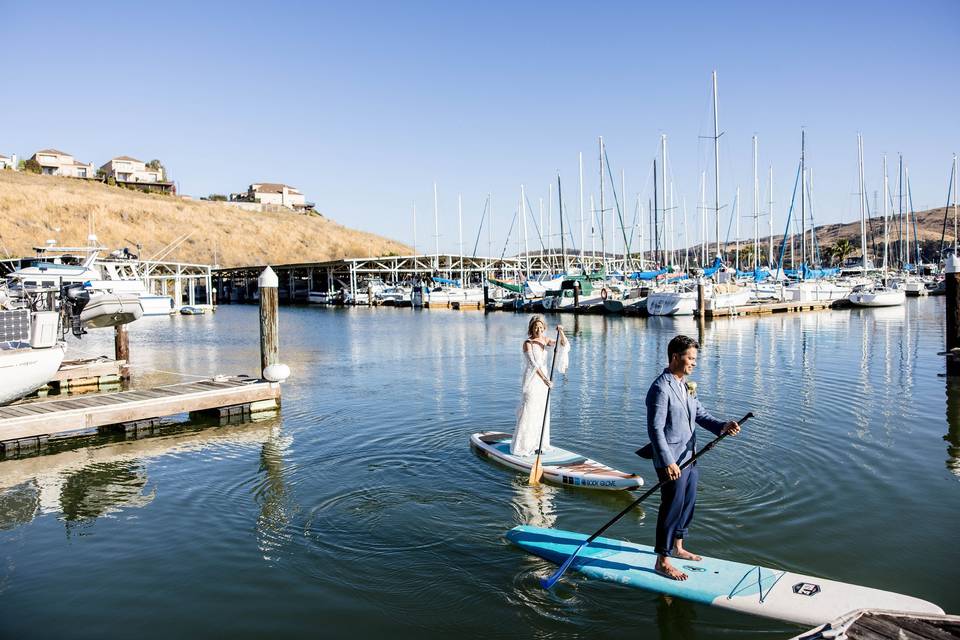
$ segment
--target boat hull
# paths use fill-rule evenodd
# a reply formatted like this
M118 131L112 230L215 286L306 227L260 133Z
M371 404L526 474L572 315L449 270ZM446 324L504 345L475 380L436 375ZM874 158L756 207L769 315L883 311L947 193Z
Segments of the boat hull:
M46 348L32 348L28 345L0 349L0 405L6 404L29 394L42 386L52 379L58 370L63 360L67 344L59 342L52 347Z

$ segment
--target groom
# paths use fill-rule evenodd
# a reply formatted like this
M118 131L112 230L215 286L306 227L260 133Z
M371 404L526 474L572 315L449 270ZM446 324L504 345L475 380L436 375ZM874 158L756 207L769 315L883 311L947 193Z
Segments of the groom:
M659 479L664 483L661 487L661 501L657 521L655 550L658 555L655 567L657 573L674 580L684 580L689 576L670 564L670 557L697 562L702 558L684 549L683 543L693 516L696 497L698 474L696 463L691 464L681 472L680 466L694 454L696 444L695 423L718 435L725 433L736 435L741 429L735 421L724 422L707 413L697 398L689 394L685 382L685 377L691 374L696 366L699 344L689 336L677 335L668 344L669 365L653 383L646 396L647 430L653 449L653 460Z

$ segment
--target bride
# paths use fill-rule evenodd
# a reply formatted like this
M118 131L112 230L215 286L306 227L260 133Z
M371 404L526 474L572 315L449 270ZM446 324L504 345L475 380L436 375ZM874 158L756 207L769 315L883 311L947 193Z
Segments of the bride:
M511 445L511 453L520 456L527 456L535 454L540 443L541 427L543 430L543 452L550 447L550 416L547 404L548 389L552 387L550 380L550 364L548 358L548 347L555 346L555 341L546 337L547 326L543 318L538 315L532 318L528 326L528 338L523 344L524 364L521 391L521 401L518 411L518 418ZM560 343L556 348L556 369L563 374L568 367L569 344L561 327L558 325ZM544 423L544 412L547 418Z

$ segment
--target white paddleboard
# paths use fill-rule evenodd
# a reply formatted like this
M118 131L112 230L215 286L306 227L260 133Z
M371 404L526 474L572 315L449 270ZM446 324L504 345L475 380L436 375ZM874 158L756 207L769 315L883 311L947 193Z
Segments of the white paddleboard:
M570 567L587 576L731 610L809 626L824 624L856 609L888 609L915 613L944 614L937 605L906 595L773 569L707 557L697 562L674 559L671 564L689 574L686 581L675 581L654 572L656 555L652 547L599 537L583 549ZM516 527L506 534L511 542L524 549L557 564L563 563L588 536L580 533L524 525Z
M541 460L544 479L552 483L573 488L608 490L633 490L643 485L643 480L639 475L622 472L570 451L555 447L551 447L544 451ZM471 446L481 455L518 471L529 473L535 463L536 455L517 456L510 453L512 434L490 431L471 434L470 438Z

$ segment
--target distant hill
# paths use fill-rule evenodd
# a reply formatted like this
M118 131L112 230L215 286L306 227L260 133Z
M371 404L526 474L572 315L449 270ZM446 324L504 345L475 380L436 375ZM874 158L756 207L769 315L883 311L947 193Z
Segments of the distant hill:
M184 233L192 232L191 236L165 259L173 261L212 264L216 261L222 266L317 261L354 257L409 254L413 251L403 244L369 233L350 229L320 214L264 213L244 211L221 203L185 200L174 196L141 193L96 182L0 170L0 250L8 256L30 256L33 248L53 238L61 245L73 246L85 244L91 223L100 243L112 249L126 247L135 252L136 243L142 244L142 257L150 257Z
M916 212L917 225L921 246L921 255L925 261L936 261L942 234L945 208L940 208ZM856 222L816 226L817 242L822 251L827 248L833 246L842 239L848 240L853 246L853 250L848 257L860 257L861 230L859 219ZM868 253L873 256L875 242L877 256L881 255L883 248L883 218L873 218L867 224L867 241ZM888 236L891 247L891 257L895 250L894 245L902 237L907 238L907 229L898 230L898 220L892 217L888 222ZM953 207L947 210L948 216L944 239L945 245L954 245ZM747 244L752 251L752 228L748 231L744 231L744 236L750 235L749 239L741 240L741 252ZM911 218L909 232L911 259L914 254L914 230ZM766 256L769 237L761 235L761 256ZM783 238L783 233L774 235L775 257L778 252ZM726 252L733 253L736 244L732 242L724 245ZM799 261L800 249L797 243L795 249ZM761 221L761 234L765 232ZM808 230L807 237L808 246L810 241ZM799 234L795 240L799 244ZM787 249L789 257L789 244Z

